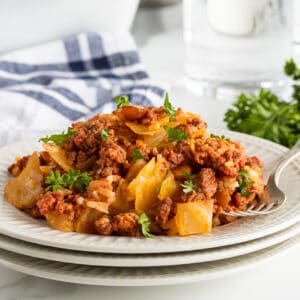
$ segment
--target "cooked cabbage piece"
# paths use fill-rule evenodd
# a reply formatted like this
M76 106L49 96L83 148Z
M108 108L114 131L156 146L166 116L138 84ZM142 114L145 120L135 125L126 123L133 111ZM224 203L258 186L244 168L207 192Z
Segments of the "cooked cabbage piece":
M4 192L7 199L11 203L16 207L20 209L25 209L34 207L36 203L37 196L42 192L43 174L40 169L40 161L37 153L35 151L30 157L25 167L22 171L19 176L12 180L8 182Z

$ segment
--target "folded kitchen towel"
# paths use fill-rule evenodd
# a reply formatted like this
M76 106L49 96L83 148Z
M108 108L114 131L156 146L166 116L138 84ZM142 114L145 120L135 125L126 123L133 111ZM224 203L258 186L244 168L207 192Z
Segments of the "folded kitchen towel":
M140 60L134 40L129 33L83 33L76 36L13 52L0 56L0 143L4 145L4 140L9 140L7 134L20 131L51 130L64 128L71 122L98 112L111 112L115 105L113 99L117 96L123 94L128 95L132 103L142 105L161 104L164 93L163 87L151 81Z

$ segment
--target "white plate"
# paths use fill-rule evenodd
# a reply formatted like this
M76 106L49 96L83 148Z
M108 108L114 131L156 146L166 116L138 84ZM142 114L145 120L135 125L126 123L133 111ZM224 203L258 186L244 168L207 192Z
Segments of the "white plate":
M178 253L146 254L136 254L132 255L116 254L108 254L74 251L42 246L30 243L0 235L0 248L12 252L37 258L60 262L78 264L95 266L118 267L144 267L167 266L181 265L206 262L215 261L243 255L258 251L285 241L299 234L300 234L300 223L291 227L269 236L251 241L230 246L196 251Z
M20 142L0 149L0 233L19 239L48 246L73 250L108 253L152 253L175 252L198 250L219 247L241 243L266 236L284 229L300 221L300 196L299 189L300 171L296 161L287 166L280 179L280 187L286 192L288 200L285 206L279 211L268 216L248 218L242 218L235 222L213 229L213 233L209 235L197 235L186 237L174 237L158 236L152 239L111 236L107 237L77 233L66 233L50 228L46 222L35 220L13 207L3 199L3 190L8 178L6 170L15 157L39 149L38 144L33 142ZM265 175L272 169L277 159L285 153L287 149L277 144L255 137L223 130L213 131L219 134L223 134L235 140L239 140L246 148L248 153L260 157L265 165Z
M252 268L263 262L274 258L274 256L284 253L288 249L300 241L299 235L297 238L291 239L278 245L250 254L220 261L179 266L156 267L142 268L123 268L86 266L74 264L68 264L39 259L21 255L3 250L0 250L0 264L17 271L35 276L60 281L83 284L93 285L116 286L144 286L163 285L180 284L214 279L222 277L247 269Z

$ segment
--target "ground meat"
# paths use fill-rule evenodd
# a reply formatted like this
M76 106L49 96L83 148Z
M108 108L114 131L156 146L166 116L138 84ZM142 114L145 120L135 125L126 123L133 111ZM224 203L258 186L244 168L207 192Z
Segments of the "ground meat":
M97 160L97 164L99 167L99 172L100 170L102 176L105 177L114 174L118 174L119 170L119 166L123 164L127 164L127 154L125 150L115 142L111 140L106 140L108 141L103 142L100 149L99 154L99 159Z
M144 115L140 123L147 126L156 121L162 118L167 116L167 114L164 107L158 107L160 108L152 107L147 107L143 109L145 110Z
M110 220L109 216L106 215L99 218L99 219L95 221L95 227L97 232L101 235L111 235L113 231L113 227Z
M55 192L50 191L45 194L40 195L37 200L37 206L41 215L43 216L47 214L49 212L53 212L60 215L65 214L69 215L70 219L74 219L77 212L77 208L75 204L76 198L80 196L72 194L65 195L64 191L59 190Z
M204 194L207 199L209 199L213 197L217 191L217 181L214 170L210 168L202 168L195 178L195 183L198 187Z
M150 155L153 153L150 153L151 151L150 147L147 146L144 142L145 141L140 140L136 140L135 144L129 144L127 148L127 157L130 158L131 161L135 161L133 159L133 157L135 153L135 149L138 149L142 155L145 160L147 161L150 159ZM155 149L156 151L158 150L156 149Z
M174 198L173 196L173 201L176 202L180 203L187 202L191 202L201 200L205 200L206 198L205 194L203 193L201 189L196 190L198 191L195 190L188 193L184 193L182 190L175 194Z
M203 166L211 167L225 175L232 177L237 177L239 171L246 163L247 157L239 143L229 141L219 138L210 138L205 140L203 139L197 139L192 150L194 157L195 161L199 164Z
M76 162L77 152L75 151L69 151L71 152L66 152L66 157L70 165L74 165Z
M114 114L118 116L121 120L134 122L139 123L143 125L149 126L152 123L162 118L167 116L167 114L164 107L148 107L128 106L124 106L113 112Z
M235 193L233 199L232 204L235 206L237 210L244 210L248 207L246 206L253 201L255 197L255 193L250 194L250 195L245 197L243 196L239 193Z
M8 168L8 172L12 175L16 177L17 176L21 173L24 168L25 168L30 156L28 155L29 156L25 156L18 160L17 161L17 162L13 164Z
M199 118L193 118L192 120L188 120L187 124L176 127L176 129L180 129L184 131L190 137L194 137L197 135L202 135L206 132L205 131L207 124ZM200 134L201 133L203 134Z
M142 107L138 106L128 105L130 106L125 106L121 107L113 112L116 115L122 120L127 121L137 121L141 119L142 119L146 112L146 109Z
M77 161L78 163L82 162L99 151L100 146L102 141L100 133L102 129L107 129L109 134L110 138L115 138L115 129L120 126L120 121L115 117L107 115L97 115L90 119L85 122L77 122L72 125L75 133L65 140L62 146L67 153L67 157L71 160L74 154L68 156L68 152L77 152L81 151L81 155L78 155Z
M97 162L100 167L106 165L110 162L114 161L121 164L125 162L126 160L126 155L127 155L125 150L115 142L111 140L106 140L108 141L103 142L101 146L101 148L99 152L99 159Z
M137 220L138 222L139 217L136 213L130 212L126 213L122 213L115 216L113 218L112 222L113 232L117 234L117 235L128 236L136 236L138 231L138 225Z
M42 217L39 210L37 206L35 206L32 208L24 209L24 211L32 217L36 219L42 218Z
M189 159L190 155L189 151L189 147L188 143L184 142L173 142L171 147L166 148L162 149L161 154L171 165L172 169L178 166L183 163L186 159Z
M87 155L87 153L83 151L79 151L77 154L76 158L77 164L83 163L84 162L89 159L89 157L91 156Z
M250 166L252 168L259 167L257 168L262 168L263 166L263 164L258 157L254 156L250 157L248 157L247 160L246 165Z
M178 153L174 150L176 149L169 148L165 148L161 153L165 159L169 162L175 167L179 165L184 162L184 157L183 153Z
M173 209L173 203L172 199L168 197L164 200L159 202L155 214L155 220L158 224L163 225L169 220L170 216L171 216L174 214Z

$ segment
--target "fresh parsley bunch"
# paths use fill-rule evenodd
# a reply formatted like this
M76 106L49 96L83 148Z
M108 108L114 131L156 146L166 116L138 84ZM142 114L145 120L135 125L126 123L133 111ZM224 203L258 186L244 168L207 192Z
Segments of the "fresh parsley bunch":
M237 101L232 105L235 107L230 109L226 112L224 120L227 124L227 127L232 130L242 132L264 138L286 146L291 148L300 138L300 81L298 86L296 80L300 80L300 70L292 59L285 63L285 73L295 81L293 88L292 100L288 102L282 100L272 92L263 89L256 95L253 94L249 96L242 94L238 97Z

